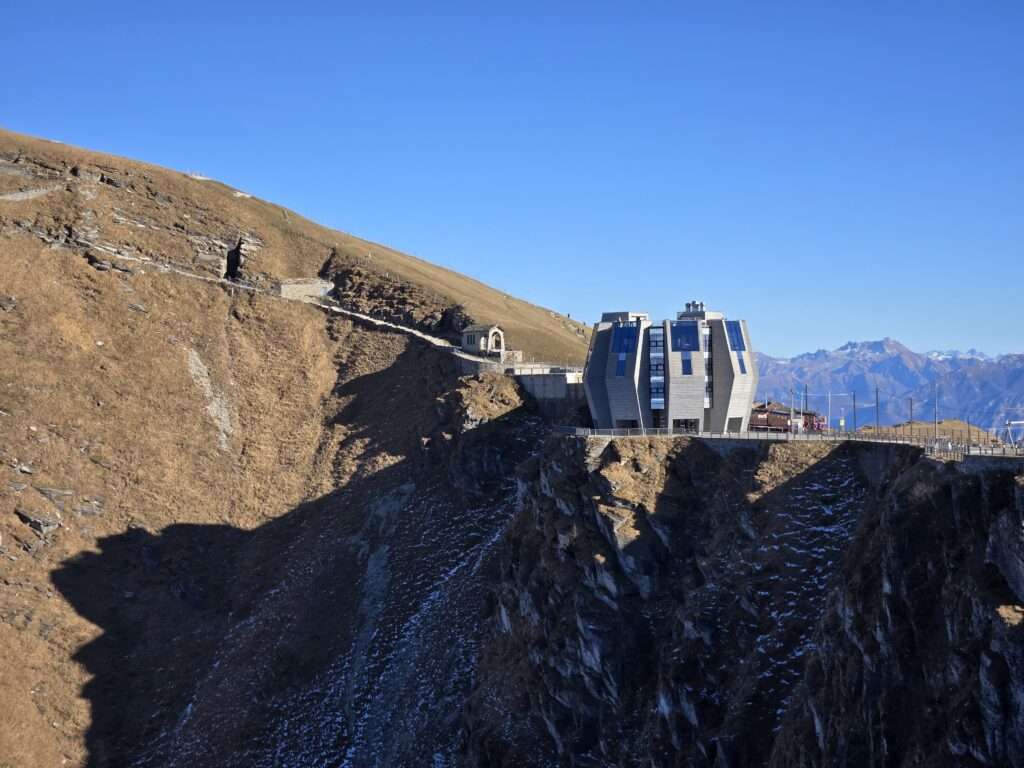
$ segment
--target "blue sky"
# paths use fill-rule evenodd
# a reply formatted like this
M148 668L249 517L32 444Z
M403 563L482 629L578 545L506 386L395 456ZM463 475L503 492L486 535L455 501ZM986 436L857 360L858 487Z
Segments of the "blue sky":
M498 4L195 3L21 3L0 32L7 72L0 80L0 126L209 175L331 225L459 270L535 302L592 322L603 309L636 308L667 317L693 296L749 322L754 343L766 353L789 354L889 335L916 349L978 347L990 353L1024 350L1024 5L1017 3L648 3L540 3Z

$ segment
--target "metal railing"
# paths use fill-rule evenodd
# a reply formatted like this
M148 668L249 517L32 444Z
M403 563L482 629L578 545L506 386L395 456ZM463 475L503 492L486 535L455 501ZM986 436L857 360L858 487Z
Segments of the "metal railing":
M855 442L906 445L924 448L928 455L961 460L965 455L976 456L991 456L1024 457L1024 447L969 440L965 432L938 436L927 435L921 430L873 430L869 432L830 431L786 432L759 431L731 432L692 431L678 428L619 428L601 429L567 426L555 426L553 432L566 436L597 437L668 438L686 437L705 439L721 439L760 442ZM978 438L988 434L978 431Z
M520 363L513 365L506 365L505 370L506 374L515 376L528 375L561 374L583 374L584 367L542 363Z

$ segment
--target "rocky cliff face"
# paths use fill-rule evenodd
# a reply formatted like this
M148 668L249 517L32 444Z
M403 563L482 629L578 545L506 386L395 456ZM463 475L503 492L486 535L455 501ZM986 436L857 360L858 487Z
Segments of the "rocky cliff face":
M1011 475L958 475L903 449L783 445L751 450L738 444L715 451L700 442L601 441L556 441L520 469L521 508L505 540L476 689L466 709L464 753L473 765L860 765L963 764L966 755L988 764L1020 764L1021 585L1020 506Z
M871 506L850 549L835 592L819 624L794 707L787 713L772 765L886 765L981 766L1024 765L1024 479L1003 471L963 474L922 461L897 477L879 502Z

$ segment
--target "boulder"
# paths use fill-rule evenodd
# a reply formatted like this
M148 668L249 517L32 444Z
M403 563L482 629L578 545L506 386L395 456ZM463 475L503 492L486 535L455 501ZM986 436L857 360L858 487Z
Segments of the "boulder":
M36 512L18 507L15 512L18 518L41 537L45 537L60 527L60 522L56 520L42 515Z

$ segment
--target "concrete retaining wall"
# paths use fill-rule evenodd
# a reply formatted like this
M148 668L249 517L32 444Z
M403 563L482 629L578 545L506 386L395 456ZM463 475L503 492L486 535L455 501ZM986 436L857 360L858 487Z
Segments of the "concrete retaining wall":
M585 407L586 401L581 372L563 373L534 373L514 376L518 383L535 401L541 413L551 420L563 420L574 421L579 417L578 410Z
M457 357L460 375L477 375L483 373L504 373L504 366L496 360L490 360L482 358L476 359L468 359L464 357Z
M318 279L295 279L291 280L285 280L280 283L278 291L280 296L286 299L315 302L320 300L328 294L334 287L333 283Z
M581 375L574 373L545 373L541 374L519 375L515 377L519 384L533 397L538 401L547 400L560 400L581 401L585 399Z
M1016 456L981 455L967 455L957 464L959 472L970 474L996 471L1003 472L1011 471L1017 473L1024 473L1024 457Z

